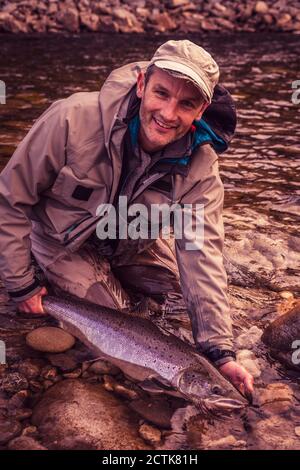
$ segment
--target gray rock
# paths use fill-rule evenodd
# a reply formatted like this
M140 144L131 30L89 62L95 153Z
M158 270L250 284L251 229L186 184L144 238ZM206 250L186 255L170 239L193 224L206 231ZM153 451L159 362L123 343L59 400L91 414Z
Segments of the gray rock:
M112 450L137 449L144 449L148 447L140 438L137 430L138 424L133 414L115 397L105 391L101 385L87 384L80 380L66 380L48 389L34 410L32 418L33 425L37 426L41 437L42 444L51 449L108 449Z

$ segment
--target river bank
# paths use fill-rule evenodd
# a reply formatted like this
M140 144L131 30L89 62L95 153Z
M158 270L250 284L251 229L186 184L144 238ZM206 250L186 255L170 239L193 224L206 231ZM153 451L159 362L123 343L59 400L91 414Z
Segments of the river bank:
M194 2L187 0L133 0L129 2L118 0L66 0L62 1L52 0L0 0L0 32L17 33L51 33L64 32L79 33L85 31L111 33L148 33L153 34L170 33L183 34L207 31L244 32L269 31L284 31L300 34L300 2L289 0L267 1L243 0L239 2L229 1L224 2L213 0L205 1L199 0Z

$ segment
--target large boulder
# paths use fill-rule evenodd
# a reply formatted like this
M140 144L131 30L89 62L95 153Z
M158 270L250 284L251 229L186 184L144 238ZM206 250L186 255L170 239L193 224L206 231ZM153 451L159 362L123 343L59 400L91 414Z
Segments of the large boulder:
M38 429L42 444L50 449L100 449L119 450L150 449L138 435L138 419L134 412L128 410L122 402L103 389L102 385L95 385L86 383L80 380L65 380L50 388L45 394L33 411L32 422Z

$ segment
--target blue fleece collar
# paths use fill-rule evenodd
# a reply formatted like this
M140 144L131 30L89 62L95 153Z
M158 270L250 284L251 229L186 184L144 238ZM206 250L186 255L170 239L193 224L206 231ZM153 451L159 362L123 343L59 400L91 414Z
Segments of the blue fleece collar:
M187 151L186 155L182 156L177 156L173 158L167 158L163 160L165 161L184 165L188 165L191 155L196 148L204 143L210 142L213 146L217 152L222 152L226 150L228 146L224 140L216 134L206 122L202 119L199 121L194 121L195 130L190 132L194 133L191 146ZM135 148L138 142L138 136L140 124L139 114L136 114L130 121L128 125L130 133L133 148Z

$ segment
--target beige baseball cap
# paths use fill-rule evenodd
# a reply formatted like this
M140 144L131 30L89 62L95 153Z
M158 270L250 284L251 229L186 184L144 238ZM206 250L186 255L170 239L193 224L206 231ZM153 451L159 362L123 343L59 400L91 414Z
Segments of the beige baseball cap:
M188 40L169 40L157 49L148 66L155 64L156 67L181 73L191 79L200 90L206 100L210 103L213 95L215 85L218 83L219 77L219 68L217 64L210 54L203 48Z

